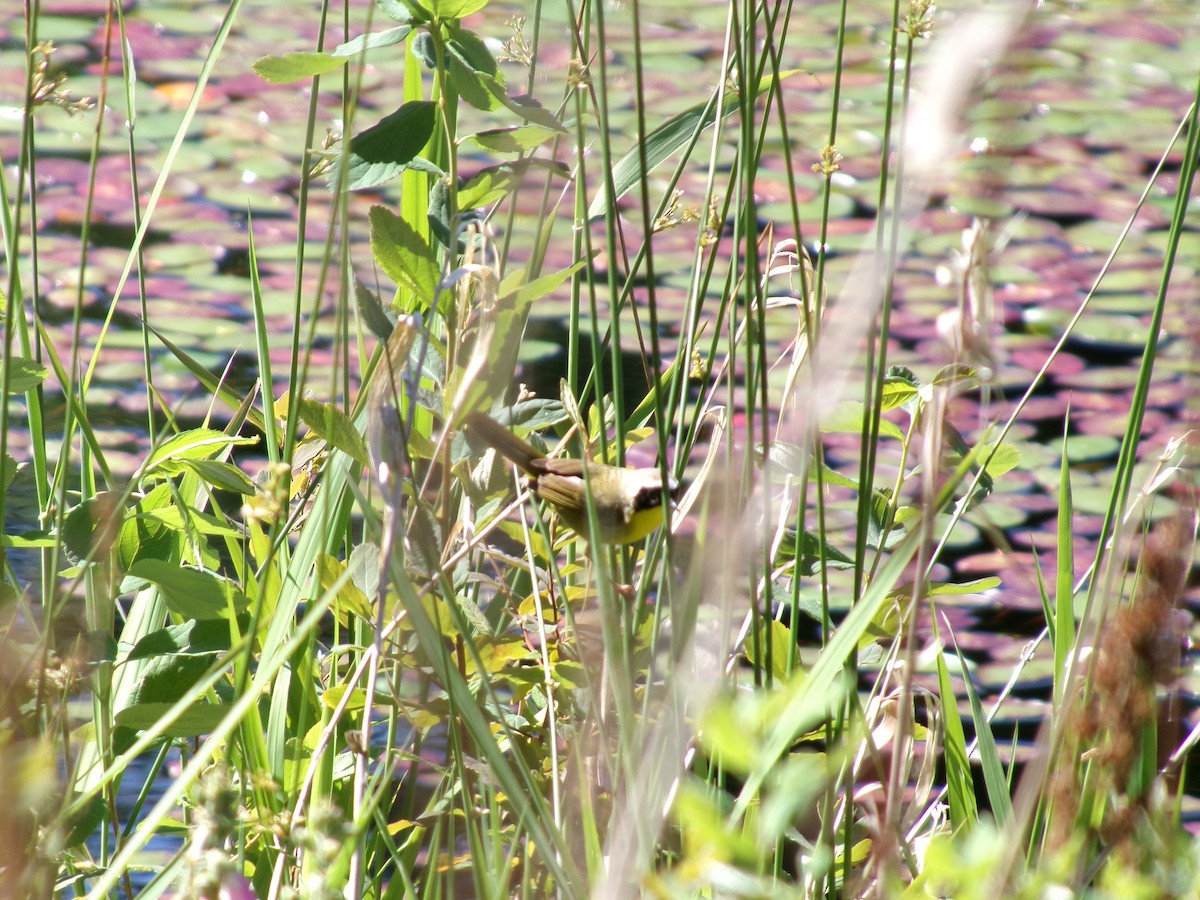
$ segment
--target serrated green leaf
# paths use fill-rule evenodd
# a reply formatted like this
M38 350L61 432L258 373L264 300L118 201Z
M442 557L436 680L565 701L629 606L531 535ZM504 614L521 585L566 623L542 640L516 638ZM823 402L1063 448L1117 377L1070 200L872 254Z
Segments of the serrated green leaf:
M433 305L439 276L439 270L434 253L423 237L408 223L385 207L376 205L369 210L371 248L374 258L381 269L400 286L412 292L421 306L427 308Z
M385 307L378 296L368 287L360 281L355 280L355 291L356 305L360 315L373 335L382 341L387 341L391 335L398 318L397 313L389 307Z
M448 23L447 30L450 37L447 43L448 49L476 71L493 77L502 87L505 83L504 75L486 41L476 33L463 27L460 22Z
M532 158L527 158L484 168L466 183L460 190L458 196L460 210L468 210L490 205L502 199L520 184L528 171L533 168L540 168L565 178L569 177L569 171L565 165L554 161Z
M150 582L158 587L170 609L186 618L201 619L213 619L228 616L235 593L233 584L213 573L156 559L140 559L129 568L126 579L127 584L130 580ZM137 588L130 586L122 585L122 592Z
M434 131L436 119L436 104L430 101L413 100L406 103L351 139L349 150L345 157L339 156L331 167L328 183L332 190L343 185L341 168L346 167L344 186L346 190L359 190L380 185L400 174L405 168L412 166L440 174L440 170L430 162L418 159L418 155L428 142Z
M476 133L465 138L486 151L496 153L520 153L530 151L554 138L560 132L534 123L506 128L493 129Z
M96 561L101 561L106 557L119 533L120 525L126 514L125 507L118 505L122 498L118 491L100 492L71 509L64 520L61 531L62 545L66 558L73 564L78 564L90 556Z
M455 36L445 43L450 67L450 83L464 101L476 108L486 111L497 109L502 105L507 92L503 78L496 61L484 41L472 33L460 28L452 29Z
M881 399L881 410L885 412L904 405L917 397L919 392L916 387L903 380L892 378L886 378L883 385Z
M461 99L472 107L484 111L493 111L502 105L501 95L504 89L498 86L494 80L477 71L469 65L457 54L452 50L448 53L449 63L449 80Z
M260 57L251 68L266 81L273 84L283 84L324 74L344 66L348 60L346 56L338 57L325 52L306 51Z
M347 414L339 408L331 404L309 398L295 398L288 395L280 400L286 403L287 414L297 413L300 418L312 431L323 439L331 446L343 452L364 466L369 464L369 457L362 437Z
M10 395L22 393L35 389L45 380L49 373L46 367L30 359L14 356L3 362L8 368L8 391Z

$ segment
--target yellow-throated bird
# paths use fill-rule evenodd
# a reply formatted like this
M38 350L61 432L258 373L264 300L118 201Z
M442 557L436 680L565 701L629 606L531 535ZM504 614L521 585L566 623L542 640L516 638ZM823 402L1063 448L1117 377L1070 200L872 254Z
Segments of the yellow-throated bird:
M601 542L623 544L638 541L665 521L664 495L675 501L681 486L673 479L669 479L665 493L660 470L656 468L639 468L629 469L576 459L547 457L486 414L477 412L464 417L468 432L475 435L527 472L533 493L553 507L567 524L583 536L589 537L588 506L584 491L590 488Z

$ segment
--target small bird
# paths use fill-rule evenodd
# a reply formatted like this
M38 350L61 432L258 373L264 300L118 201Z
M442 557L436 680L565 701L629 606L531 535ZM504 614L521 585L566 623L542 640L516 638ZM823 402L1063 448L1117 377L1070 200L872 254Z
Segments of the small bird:
M468 434L474 434L525 471L534 494L552 506L569 526L585 537L589 537L587 501L585 491L590 488L601 542L623 544L635 542L644 537L665 521L664 495L673 503L678 497L681 485L669 477L665 492L660 470L656 468L624 468L576 459L547 457L486 414L475 412L465 417Z

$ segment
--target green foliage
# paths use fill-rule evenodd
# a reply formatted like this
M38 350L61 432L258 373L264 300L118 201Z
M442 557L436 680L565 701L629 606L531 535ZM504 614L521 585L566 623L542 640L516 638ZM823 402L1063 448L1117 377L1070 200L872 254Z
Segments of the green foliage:
M403 64L398 105L315 153L318 166L300 174L305 215L329 208L321 270L342 279L309 295L306 235L298 235L292 366L280 391L253 242L249 256L259 384L248 388L158 331L141 310L150 447L121 481L91 427L90 362L62 358L34 315L13 305L2 398L26 413L31 459L3 452L4 497L29 466L37 479L37 528L5 535L4 550L39 550L36 585L6 575L0 697L0 786L24 869L0 859L13 894L340 896L955 896L1185 896L1195 892L1200 854L1179 823L1152 710L1167 682L1139 652L1171 643L1173 555L1144 563L1136 600L1116 611L1110 642L1094 599L1129 486L1155 347L1149 345L1096 561L1077 584L1070 461L1063 445L1054 591L1042 588L1054 688L1042 751L1049 774L1016 803L1013 760L992 731L1005 697L988 708L947 613L961 599L1005 590L998 577L948 581L937 569L964 521L983 531L997 494L1026 485L1014 423L961 421L954 403L997 367L987 329L963 332L944 364L916 370L888 364L889 324L905 216L923 198L879 193L879 259L828 309L827 220L844 157L834 142L845 104L832 107L828 141L812 170L795 168L787 80L793 34L764 6L730 28L726 67L705 66L707 100L660 114L642 82L642 9L580 8L558 97L538 78L513 78L471 17L487 0L379 0L376 10L397 24L322 51L280 53L253 63L265 82L342 91L343 120L353 126L362 67L384 55ZM688 483L665 528L629 546L590 545L527 492L527 479L459 427L475 411L487 411L542 453L641 465ZM547 397L513 381L542 303L560 318L568 370ZM901 18L875 23L894 43L871 64L892 74L886 97L910 97L916 39L934 38L932 5L918 2ZM168 408L151 359L161 348L210 395L204 418ZM309 373L326 297L336 294L340 369L324 384ZM21 146L40 154L35 123L60 86L31 60ZM856 119L880 155L854 167L896 177L910 152L892 133ZM1096 698L1115 682L1127 710L1146 712L1127 741L1116 741ZM611 80L608 17L622 18L637 67ZM692 222L690 270L665 273L656 252ZM787 182L785 216L763 228L773 153ZM541 18L531 45L516 22L503 59L537 58ZM1196 154L1194 130L1172 233L1178 242ZM184 837L185 848L167 863L149 844L162 834ZM636 134L616 134L613 117L625 102L636 111ZM661 300L673 283L687 282L685 313ZM645 395L626 382L622 353L645 375ZM129 256L130 272L155 211L149 203ZM817 223L799 198L814 183L821 192ZM689 210L676 192L703 182L707 193ZM31 266L10 259L12 298ZM369 265L353 258L359 228L369 237ZM367 286L376 273L396 285L390 298ZM307 193L319 176L331 190L320 202ZM797 241L820 230L812 259ZM197 86L217 63L223 29ZM1100 634L1089 658L1079 635ZM148 777L133 763L155 753Z

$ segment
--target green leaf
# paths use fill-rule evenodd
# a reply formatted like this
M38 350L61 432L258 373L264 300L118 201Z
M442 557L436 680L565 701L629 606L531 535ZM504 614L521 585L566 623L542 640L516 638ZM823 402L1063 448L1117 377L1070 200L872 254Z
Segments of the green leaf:
M351 579L344 579L337 591L331 609L344 626L349 624L351 614L371 623L375 616L375 605ZM320 554L317 559L316 572L322 592L327 591L338 582L347 568L347 564L327 554Z
M93 561L104 561L119 533L120 524L124 519L127 510L118 504L122 498L120 492L107 491L98 493L74 507L65 518L61 531L62 545L66 558L73 564L79 564L91 555Z
M447 29L450 38L447 42L447 46L451 53L461 58L463 62L477 72L491 76L502 87L505 83L504 76L492 52L484 39L474 32L462 27L461 23L450 23Z
M500 164L482 169L461 188L458 195L458 202L461 210L468 210L490 205L500 200L519 185L529 170L533 168L542 168L565 178L569 177L569 171L564 164L549 160L530 158Z
M196 473L204 482L214 488L249 496L255 494L256 490L254 482L234 464L215 460L201 459L182 461L181 466Z
M974 367L963 364L951 364L941 368L934 376L930 383L937 387L950 386L964 382L974 382L978 377L977 371Z
M474 108L484 111L493 111L501 106L504 89L498 86L494 80L470 67L455 53L449 52L449 81L461 99Z
M560 132L534 123L526 125L487 130L469 136L464 140L470 140L485 151L496 153L517 153L526 152L540 146L555 137Z
M938 684L943 720L944 755L951 822L954 829L971 826L978 821L978 810L970 764L966 749L966 742L955 693L952 685L944 651L937 653Z
M417 5L428 12L434 18L438 20L460 19L484 8L489 0L416 0Z
M979 593L996 588L1001 585L1002 581L998 576L986 576L968 582L958 583L949 583L935 582L930 585L928 591L929 595L963 595Z
M970 705L976 738L976 742L989 803L992 814L1001 828L1013 820L1013 810L1008 781L991 726L973 683L970 669L952 633L952 639Z
M421 23L427 21L428 17L425 10L420 7L414 0L376 0L376 6L384 15L396 21L404 23Z
M498 286L489 270L487 278L482 278L477 288L479 319L474 342L468 351L458 354L461 364L448 376L444 416L450 416L462 412L488 407L512 376L517 360L534 291L519 289L501 299ZM504 282L511 287L512 282Z
M898 589L890 593L888 600L877 609L860 640L860 647L864 647L872 643L883 640L891 640L895 638L904 619L913 602L913 595L911 589L905 590Z
M108 813L108 804L103 794L96 794L91 800L86 802L74 815L69 814L62 824L66 826L68 835L62 846L65 849L80 847L97 832Z
M258 439L232 436L220 430L208 428L197 428L176 435L163 442L154 449L142 465L138 477L143 478L156 474L175 475L182 471L181 462L189 460L210 459L237 445L251 445L257 443Z
M849 433L858 434L862 432L863 419L865 407L860 401L844 400L835 407L833 411L822 420L820 428L822 433ZM902 440L904 436L902 431L893 423L885 419L880 421L880 434Z
M0 494L7 495L9 489L19 469L19 465L15 459L10 455L6 453L0 459Z
M339 58L356 56L366 50L387 47L403 42L414 29L411 24L403 24L381 32L369 33L361 35L336 47L332 52L332 56Z
M59 542L52 533L44 530L31 530L16 534L10 534L0 535L0 547L16 549L41 549L56 546ZM0 609L4 606L8 599L16 596L10 590L0 586Z
M13 356L3 363L8 366L8 395L23 393L37 388L48 376L48 369L35 361L26 358Z
M527 95L514 97L501 87L498 94L501 101L508 109L527 121L542 125L562 133L566 133L566 129L556 115L544 107L535 99Z
M189 530L203 535L217 535L225 537L239 537L242 533L224 520L186 505L172 505L166 507L139 513L143 519L156 521L175 531Z
M202 619L213 619L227 616L230 612L235 591L233 584L213 573L156 559L141 559L132 565L121 588L122 592L140 589L135 585L129 585L130 579L154 583L160 590L169 609L187 618Z
M355 292L356 304L359 314L371 333L381 341L385 341L390 337L398 318L397 314L392 310L384 305L375 293L361 281L355 280Z
M906 381L892 377L887 377L884 381L881 398L881 411L885 412L904 405L917 397L919 393L918 388Z
M477 109L488 111L496 109L503 104L506 91L503 77L494 58L483 41L472 33L459 29L457 39L450 39L446 44L448 59L450 66L450 84L464 101Z
M985 469L986 473L993 478L998 478L1020 465L1021 455L1019 448L1007 443L994 444L994 449L986 448L981 454L987 461Z
M426 171L441 172L433 164L416 158L433 134L436 120L436 104L430 101L408 101L374 125L354 136L351 141L348 154L344 157L338 157L331 168L328 183L332 190L342 185L342 166L346 167L344 187L348 190L358 190L379 185L393 178L410 166L419 166Z
M242 411L244 398L227 385L225 379L213 374L185 351L147 322L143 321L140 324L154 334L157 338L201 383L210 393L221 398L229 408L239 413ZM260 430L265 431L265 424L261 413L256 407L251 407L245 411L246 420Z
M369 457L362 437L347 414L337 407L329 403L309 398L296 398L289 394L277 401L276 408L277 414L282 413L288 416L295 414L316 434L326 441L329 445L345 453L361 465L369 465Z
M126 571L139 559L169 560L177 565L181 535L178 528L167 526L155 516L162 511L174 508L174 497L171 483L163 482L138 500L131 514L127 514L121 526L117 547L119 565Z
M439 275L439 269L432 249L423 237L408 223L385 207L376 205L369 210L370 238L373 256L380 268L401 287L413 292L420 306L427 308L433 306Z
M783 680L790 676L788 669L788 659L789 649L795 642L790 630L785 624L773 618L761 621L759 641L747 640L745 647L746 658L759 670L764 670L769 663L772 676L776 680Z
M260 57L252 66L253 70L266 81L273 84L283 84L324 74L344 66L348 60L347 56L334 56L328 53L309 51Z
M820 562L823 557L826 566L832 569L853 569L853 559L813 532L805 532L797 538L797 530L790 528L785 530L775 560L776 566L794 560L803 574L816 574L819 570Z
M583 267L585 262L581 260L572 265L536 279L531 282L519 286L511 285L509 277L505 278L498 287L498 295L502 303L511 302L525 306L549 294L558 288L572 275ZM523 270L518 270L518 274L524 275Z
M179 717L162 732L169 737L185 738L202 735L214 731L228 712L230 708L224 705L203 702L195 704L181 713ZM137 730L150 728L157 724L174 703L140 703L123 709L115 715L116 725Z
M1055 592L1053 616L1049 618L1054 650L1054 701L1058 709L1064 708L1068 678L1068 663L1075 648L1076 638L1076 625L1074 607L1074 571L1075 567L1073 498L1065 422L1060 467L1060 484L1057 525L1057 559L1055 573Z
M147 634L136 643L125 659L132 660L168 655L203 655L214 656L229 649L231 645L231 632L228 620L198 620L190 619L180 624L169 626Z
M610 198L604 183L588 208L588 219L602 217L610 205L615 203L647 174L673 154L685 148L704 129L711 126L720 118L725 118L739 107L740 98L737 92L728 90L718 112L715 98L692 107L673 117L646 136L644 154L647 170L642 172L643 150L636 145L613 166L612 181L614 193ZM763 79L754 95L762 92L770 84L770 79ZM780 73L779 80L789 77L794 71Z

